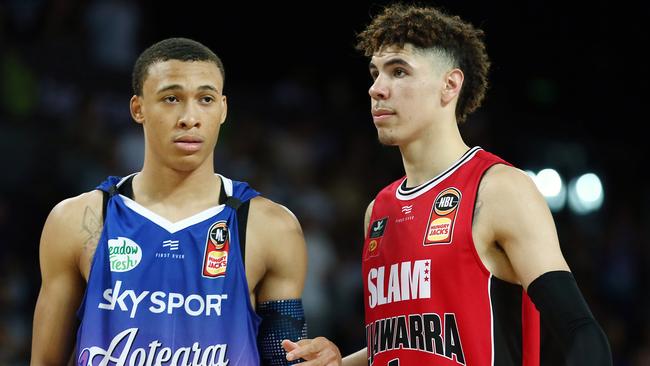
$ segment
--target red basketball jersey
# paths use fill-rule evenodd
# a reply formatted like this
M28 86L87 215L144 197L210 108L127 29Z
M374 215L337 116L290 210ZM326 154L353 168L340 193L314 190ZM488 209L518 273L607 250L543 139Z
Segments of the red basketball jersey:
M508 365L539 366L539 315L521 287L504 282L492 276L482 263L475 248L472 236L472 220L479 183L486 170L494 164L509 164L502 159L475 146L468 151L448 169L433 179L417 187L406 188L406 178L400 179L382 190L376 197L364 245L362 269L364 286L365 318L369 365L410 366L434 365L439 366L464 365L477 366Z

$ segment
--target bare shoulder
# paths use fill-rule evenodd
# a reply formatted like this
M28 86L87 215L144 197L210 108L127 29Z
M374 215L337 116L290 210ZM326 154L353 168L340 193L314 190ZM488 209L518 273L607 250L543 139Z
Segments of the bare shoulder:
M490 241L496 242L505 252L519 282L526 288L530 282L543 273L553 270L567 270L568 267L562 255L553 218L544 198L530 177L524 171L505 165L495 165L487 171L480 185L476 206L480 207L480 215L474 214L481 222L479 226L486 228L490 234Z
M94 190L62 201L55 206L50 213L45 223L41 239L41 252L52 253L68 253L79 259L88 252L94 253L103 224L102 215L102 202L103 198L101 192Z
M283 206L263 197L256 197L251 200L247 228L246 251L246 264L247 278L251 287L256 289L255 297L257 302L261 302L280 299L300 298L304 284L307 262L307 251L302 230L298 220L293 213Z
M251 199L249 214L249 222L250 228L258 232L270 234L275 234L295 232L302 234L302 230L296 217L288 208L263 197L259 196Z
M247 228L247 252L249 248L251 253L257 253L264 262L263 266L270 270L284 258L300 260L306 250L302 229L296 216L287 208L266 198L259 196L252 199L250 205Z
M367 236L367 232L374 205L375 200L372 200L369 204L366 210L364 220L364 236Z
M75 236L85 231L84 226L88 226L88 229L94 228L102 223L102 196L101 192L95 190L61 201L53 208L48 217L46 225L50 225L59 230L67 231L66 234Z
M487 170L479 186L479 197L485 202L492 202L493 200L501 202L511 202L516 204L518 202L526 202L531 199L543 199L531 178L523 171L514 167L502 164L496 164Z
M504 228L512 228L520 225L525 221L535 221L544 216L546 220L551 217L545 200L530 177L521 170L508 165L498 164L488 169L480 183L475 208L475 220L480 220L489 224L494 230L499 231Z

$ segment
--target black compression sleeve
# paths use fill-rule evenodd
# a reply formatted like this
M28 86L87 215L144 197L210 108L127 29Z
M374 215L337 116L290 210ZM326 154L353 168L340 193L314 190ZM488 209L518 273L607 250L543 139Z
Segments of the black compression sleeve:
M566 366L612 366L612 357L607 337L592 315L586 302L583 297L571 272L565 271L553 271L545 273L533 281L529 286L527 292L540 313L541 317L560 341L566 352Z

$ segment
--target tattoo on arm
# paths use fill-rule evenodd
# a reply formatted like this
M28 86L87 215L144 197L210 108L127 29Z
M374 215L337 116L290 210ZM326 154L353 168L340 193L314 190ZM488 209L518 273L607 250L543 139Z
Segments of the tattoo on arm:
M481 195L481 193L483 190L485 186L485 181L482 180L479 185L477 192L477 193L473 215L472 222L472 227L474 228L478 221L478 217L483 204L482 200L480 199Z
M478 200L476 200L474 210L472 222L472 227L474 227L476 225L478 216L482 205L482 201Z
M84 251L90 252L88 256L92 259L94 252L99 240L101 233L103 225L101 218L90 206L86 206L83 216L82 223L81 222L82 230L86 234L86 238L84 241Z

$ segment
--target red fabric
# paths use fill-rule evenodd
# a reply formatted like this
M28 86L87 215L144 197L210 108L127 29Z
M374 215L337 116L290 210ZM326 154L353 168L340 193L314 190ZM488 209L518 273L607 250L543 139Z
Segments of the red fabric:
M372 365L385 365L398 358L400 365L454 365L489 366L493 363L492 318L489 289L491 275L481 262L472 240L472 219L478 186L485 171L494 164L507 162L478 148L473 154L467 154L452 167L428 183L423 184L417 193L398 194L398 188L405 178L400 179L382 190L376 197L363 249L362 270L364 289L365 320L369 359ZM532 340L535 329L526 328L526 340ZM540 359L526 346L527 358ZM527 307L524 313L528 318L531 314ZM525 366L538 364L526 362ZM539 346L539 335L535 343Z
M541 332L540 327L540 315L534 304L525 292L522 296L522 324L526 324L523 328L523 366L540 366L540 336Z

